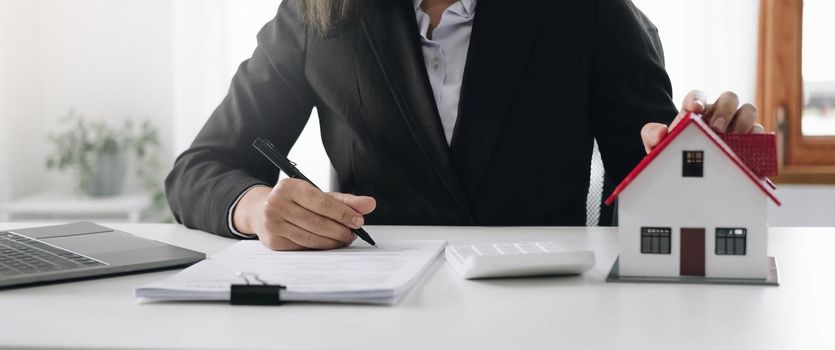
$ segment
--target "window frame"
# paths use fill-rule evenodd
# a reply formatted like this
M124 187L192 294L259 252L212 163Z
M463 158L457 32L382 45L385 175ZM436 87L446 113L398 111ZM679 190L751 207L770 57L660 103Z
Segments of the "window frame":
M747 229L742 227L717 227L715 230L715 242L714 253L718 256L747 256ZM740 241L743 247L741 253L737 252L737 247ZM722 252L719 251L720 243L719 245L720 239L724 242ZM732 247L730 252L727 250L728 242L732 242ZM738 230L742 230L741 234L732 232Z
M641 227L640 244L640 250L641 254L653 254L670 255L672 246L672 227ZM664 244L663 238L666 238L666 252L664 251L663 242ZM645 248L644 241L645 243L645 238L649 240L649 245ZM657 245L658 249L653 249L654 242Z
M772 178L777 183L814 183L831 184L835 183L835 136L803 136L801 128L803 109L802 46L803 0L760 0L759 37L757 79L757 103L759 110L758 121L769 131L775 132L778 137L778 153L779 175Z
M697 177L699 178L704 177L704 150L682 150L682 177ZM694 157L690 157L691 154Z

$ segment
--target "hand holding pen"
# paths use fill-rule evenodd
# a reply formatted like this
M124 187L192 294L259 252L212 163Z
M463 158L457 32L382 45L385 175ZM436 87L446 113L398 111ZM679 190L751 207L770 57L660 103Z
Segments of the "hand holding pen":
M342 193L325 193L320 190L295 168L295 164L282 155L267 141L260 138L252 145L290 178L281 180L272 188L265 186L252 187L241 199L234 209L243 213L233 213L234 226L240 231L256 233L264 245L274 250L333 249L350 245L358 236L370 244L375 245L373 239L361 228L364 223L363 215L371 213L376 208L376 202L373 198Z

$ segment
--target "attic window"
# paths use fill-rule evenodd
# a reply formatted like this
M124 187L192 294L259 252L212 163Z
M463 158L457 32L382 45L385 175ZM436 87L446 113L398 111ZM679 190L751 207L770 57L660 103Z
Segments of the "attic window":
M745 228L716 228L716 247L715 251L716 255L746 255L747 231Z
M703 177L704 151L683 151L682 174L683 177Z
M671 240L671 228L667 227L641 227L641 253L646 254L670 254Z

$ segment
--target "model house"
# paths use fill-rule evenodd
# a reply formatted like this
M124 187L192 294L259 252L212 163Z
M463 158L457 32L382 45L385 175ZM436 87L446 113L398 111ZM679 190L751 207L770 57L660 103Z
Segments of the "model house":
M618 261L620 276L654 277L690 280L694 277L741 279L766 279L769 271L769 262L767 254L767 201L781 204L774 193L775 188L766 176L777 175L775 134L716 134L699 115L690 114L674 127L660 145L647 155L623 181L606 201L607 206L618 199L618 210L620 255Z

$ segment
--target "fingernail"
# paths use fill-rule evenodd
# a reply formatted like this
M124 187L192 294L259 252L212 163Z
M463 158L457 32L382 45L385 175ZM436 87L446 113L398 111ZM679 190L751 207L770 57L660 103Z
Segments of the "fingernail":
M361 227L363 223L363 219L361 216L357 216L352 219L352 224L357 227Z
M705 103L699 100L694 100L694 103L698 105L702 111L703 110L704 110L706 106L705 107Z
M723 132L725 128L725 119L721 117L718 117L713 120L711 124L714 129L718 131Z

